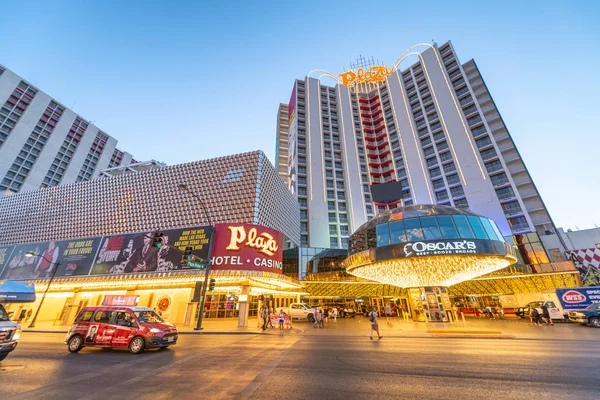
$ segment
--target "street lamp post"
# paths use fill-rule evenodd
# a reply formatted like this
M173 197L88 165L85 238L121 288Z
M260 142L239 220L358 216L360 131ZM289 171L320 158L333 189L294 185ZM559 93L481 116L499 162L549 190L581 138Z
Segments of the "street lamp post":
M60 262L53 263L44 256L39 255L32 252L29 252L24 255L27 257L38 257L42 258L46 261L51 265L55 265L51 276L43 295L37 310L31 323L28 328L34 328L36 320L41 309L47 294L50 286L53 280L60 265Z
M205 272L204 281L202 286L201 299L200 310L196 326L193 330L202 330L203 315L204 315L205 300L208 283L208 279L210 271L212 252L214 240L215 229L211 221L210 216L203 202L199 196L188 188L186 184L180 183L178 187L181 190L187 191L189 193L198 200L202 207L208 223L210 227L210 239L208 251L207 260L205 268Z

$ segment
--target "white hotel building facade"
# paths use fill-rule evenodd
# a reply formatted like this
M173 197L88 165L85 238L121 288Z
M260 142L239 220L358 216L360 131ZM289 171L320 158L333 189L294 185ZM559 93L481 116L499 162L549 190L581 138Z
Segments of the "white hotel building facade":
M0 65L0 195L55 186L80 181L86 181L98 177L102 170L135 163L130 154L117 148L117 140L112 137L78 114L25 80L4 66Z
M399 59L383 82L349 87L339 81L333 86L323 84L320 79L324 76L337 77L324 71L309 74L304 80L296 80L289 104L280 104L277 121L276 164L280 175L299 200L301 208L301 241L303 246L331 248L347 248L349 234L377 214L398 206L416 204L442 204L467 209L493 219L505 236L535 232L541 235L555 233L554 224L474 61L460 62L450 41L441 45L419 45L405 54L419 57L414 64L401 68ZM370 184L400 181L403 188L396 201L389 203L374 203L371 197Z

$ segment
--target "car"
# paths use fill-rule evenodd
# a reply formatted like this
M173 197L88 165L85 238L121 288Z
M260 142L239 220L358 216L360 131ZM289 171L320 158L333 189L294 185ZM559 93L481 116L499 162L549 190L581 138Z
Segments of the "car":
M315 309L310 307L306 304L302 303L291 303L288 310L288 314L292 320L301 320L308 321L312 323L315 319L314 315Z
M77 315L64 341L70 352L77 353L84 347L121 348L128 348L131 353L138 354L150 348L166 348L177 343L178 332L175 326L163 320L156 312L149 308L141 307L109 306L95 306L93 307L84 307Z
M356 310L353 307L346 304L335 304L328 307L333 310L333 307L337 308L339 317L341 318L350 317L355 317L357 314Z
M18 324L11 321L8 313L1 303L0 305L0 361L2 361L17 347L17 343L21 335L21 325Z
M590 325L597 328L600 328L600 303L592 303L585 309L581 311L569 311L569 320L583 325Z

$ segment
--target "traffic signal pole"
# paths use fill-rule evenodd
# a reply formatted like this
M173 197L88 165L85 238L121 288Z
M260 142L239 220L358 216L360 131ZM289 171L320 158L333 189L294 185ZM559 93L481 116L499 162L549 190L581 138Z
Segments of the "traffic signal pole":
M205 271L204 281L202 287L200 307L199 314L196 327L195 326L194 330L203 330L202 325L204 313L206 292L207 291L209 276L211 266L212 258L212 251L215 238L215 229L213 225L210 225L210 239L207 260L206 264Z

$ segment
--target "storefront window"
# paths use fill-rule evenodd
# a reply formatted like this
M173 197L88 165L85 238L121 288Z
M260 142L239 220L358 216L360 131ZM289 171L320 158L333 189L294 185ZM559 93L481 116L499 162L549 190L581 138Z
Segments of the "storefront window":
M423 240L424 237L420 222L418 218L410 218L404 220L405 233L407 237L407 241L414 241Z
M424 217L420 218L420 220L424 234L425 240L430 240L441 239L442 237L440 230L437 223L436 217L433 216L429 217Z
M400 221L389 222L391 241L392 244L403 243L408 241L407 237L405 233L404 225L401 219Z
M389 245L390 243L390 237L389 226L386 222L385 224L378 225L376 228L377 238L377 247Z
M488 239L488 236L478 216L469 216L467 217L473 230L477 239Z
M442 235L444 239L456 239L460 238L459 234L454 224L453 220L451 216L438 216L437 219Z
M461 238L466 239L472 239L476 237L468 221L466 216L460 215L455 215L452 217L455 223Z

